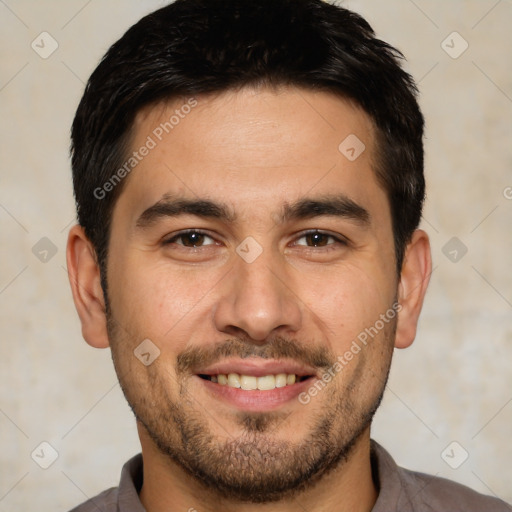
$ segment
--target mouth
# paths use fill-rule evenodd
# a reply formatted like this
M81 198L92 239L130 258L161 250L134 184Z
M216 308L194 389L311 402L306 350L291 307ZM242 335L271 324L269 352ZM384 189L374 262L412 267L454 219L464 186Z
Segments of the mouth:
M201 383L211 399L218 400L238 410L259 412L276 410L286 405L293 405L299 394L309 388L316 379L321 378L313 367L303 365L295 361L269 360L254 357L253 358L225 360L198 371L195 375L197 382Z
M270 391L275 389L293 385L304 381L313 377L313 375L299 375L292 373L284 373L270 374L262 376L248 375L236 373L220 373L215 375L201 374L197 374L200 378L219 385L249 391L257 390L262 391Z

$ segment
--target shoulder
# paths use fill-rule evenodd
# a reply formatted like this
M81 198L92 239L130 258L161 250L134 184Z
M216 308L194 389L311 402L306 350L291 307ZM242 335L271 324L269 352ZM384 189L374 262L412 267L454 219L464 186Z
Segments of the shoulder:
M404 492L401 499L404 507L415 506L413 510L433 512L512 512L512 508L500 499L494 497L483 495L465 486L447 479L399 468L400 478L403 482Z
M95 497L72 509L70 512L118 512L118 488L114 487L104 491Z
M71 510L70 512L117 512L121 511L144 512L144 509L139 499L138 493L142 485L143 475L143 464L142 455L138 454L123 465L120 481L118 487L113 487L92 498Z
M512 507L504 502L494 497L483 495L460 484L449 480L405 469L398 466L386 450L372 440L372 463L375 474L380 486L378 500L372 512L382 512L392 510L399 512L512 512Z

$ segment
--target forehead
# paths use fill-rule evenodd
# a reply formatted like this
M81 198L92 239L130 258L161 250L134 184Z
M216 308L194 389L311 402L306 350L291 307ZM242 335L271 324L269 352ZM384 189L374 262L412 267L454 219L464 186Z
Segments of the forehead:
M387 204L384 192L378 184L374 172L375 137L373 123L363 111L352 103L333 94L292 88L282 88L277 90L245 88L196 98L183 98L145 108L138 114L134 124L131 151L138 152L140 160L129 175L119 202L131 208L133 216L165 194L192 198L197 197L221 201L232 205L234 209L250 212L255 206L264 207L267 214L307 194L343 193L360 202L376 201Z

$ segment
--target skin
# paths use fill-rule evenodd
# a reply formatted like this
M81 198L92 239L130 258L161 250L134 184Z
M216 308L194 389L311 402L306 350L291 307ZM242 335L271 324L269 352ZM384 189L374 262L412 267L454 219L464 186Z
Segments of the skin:
M144 483L140 498L149 512L173 509L267 511L311 510L370 511L378 497L370 466L370 421L384 389L394 347L404 348L412 344L431 269L428 235L417 229L408 245L401 275L396 276L392 226L388 199L374 174L375 137L372 122L361 109L329 93L283 88L278 90L248 89L197 98L199 104L145 157L127 179L113 213L107 269L109 308L107 313L93 247L79 226L71 228L68 243L68 270L85 340L94 347L111 347L121 385L136 414L144 461ZM236 401L215 391L219 386L199 378L196 372L214 364L278 365L297 364L312 376L296 388L307 391L366 328L372 326L398 300L401 311L305 406L295 396L272 405L260 392L237 390ZM320 458L328 462L302 485L277 492L266 501L256 491L252 500L191 478L189 472L210 461L215 474L245 481L263 482L268 477L307 469L321 450L319 439L328 447ZM288 206L306 198L317 200L341 195L367 211L367 223L348 215L282 216ZM136 221L155 203L171 198L206 200L226 206L230 218L214 218L190 213ZM184 102L150 106L136 117L132 147L139 148L156 127ZM148 337L161 351L153 364L145 367L132 353ZM365 151L352 163L337 148L352 133L366 145ZM236 250L247 237L255 239L262 253L249 264ZM178 238L179 232L198 229L207 237L185 238ZM202 433L195 438L190 435L196 426ZM193 442L183 442L184 430ZM318 424L330 425L320 434ZM198 447L194 461L190 446ZM304 235L318 229L323 235Z

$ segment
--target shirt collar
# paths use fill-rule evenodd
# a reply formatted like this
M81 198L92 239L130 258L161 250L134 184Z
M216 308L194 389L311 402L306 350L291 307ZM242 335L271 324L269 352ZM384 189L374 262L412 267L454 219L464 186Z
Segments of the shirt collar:
M402 492L402 484L400 476L400 470L391 456L384 448L375 441L371 440L371 456L372 472L374 476L374 482L377 487L378 498L371 512L389 512L389 510L397 510L398 505Z
M389 510L396 510L403 491L399 468L386 450L376 442L371 440L371 457L372 471L378 492L378 498L371 512L389 512ZM127 462L123 467L118 492L118 512L146 512L139 498L139 493L142 487L143 477L143 463L142 454L138 454Z
M120 483L118 489L118 512L146 512L139 498L139 493L142 487L143 477L143 463L142 454L138 454L127 462L125 464L122 469Z

